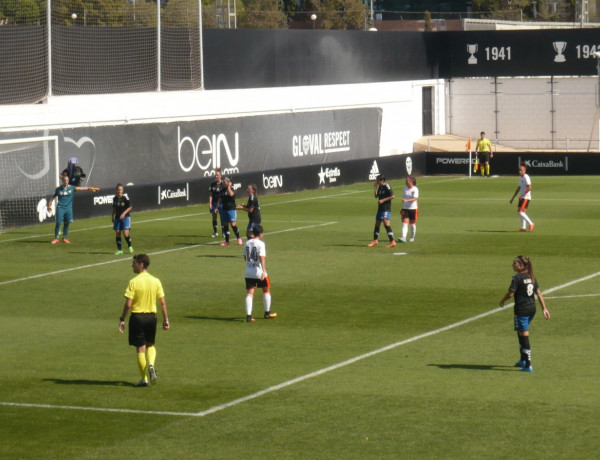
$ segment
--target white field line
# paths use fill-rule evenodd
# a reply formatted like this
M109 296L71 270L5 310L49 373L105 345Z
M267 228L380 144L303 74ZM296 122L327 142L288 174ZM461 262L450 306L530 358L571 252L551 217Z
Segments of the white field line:
M361 190L362 191L349 191L341 193L316 197L304 198L279 202L267 203L261 205L262 207L294 203L305 201L333 198L342 198L348 195L365 192ZM208 211L193 213L183 214L172 216L155 218L137 221L134 222L136 225L164 221L170 221L205 215L209 215ZM54 236L54 232L47 234L42 234L32 235L10 239L0 240L0 244L8 242L20 241L29 239L50 237ZM101 225L101 226L78 229L71 229L69 233L75 233L94 230L110 228L112 229L112 225ZM93 217L89 219L98 218L99 217ZM202 204L198 204L198 206L202 206ZM150 211L142 211L145 212L152 212Z
M265 395L341 368L382 353L461 326L499 312L515 304L511 303L503 308L498 307L466 319L389 345L307 374L270 387L265 389L211 408L198 412L186 412L142 410L61 405L8 402L0 401L0 406L26 407L31 408L75 410L87 411L121 413L198 417L203 417L260 397ZM591 279L598 276L600 271L549 289L543 294L548 294ZM579 297L577 296L564 296L568 297Z
M130 258L118 258L112 260L63 269L50 272L42 273L0 282L0 286L45 277L88 268L92 268L104 265L126 261L130 261ZM148 255L156 255L163 254L206 246L219 244L218 240L209 242L169 249L162 250L150 253ZM267 235L272 235L276 234L321 227L335 224L338 223L333 221L316 224L269 232Z

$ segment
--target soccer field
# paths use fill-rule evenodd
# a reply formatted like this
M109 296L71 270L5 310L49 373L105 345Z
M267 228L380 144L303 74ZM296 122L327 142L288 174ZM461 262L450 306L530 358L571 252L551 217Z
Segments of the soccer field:
M533 197L528 213L537 226L532 233L520 233L516 205L509 205L519 178L419 177L419 217L416 241L386 249L384 231L379 245L370 249L376 208L372 183L260 198L275 320L262 320L262 293L254 294L254 323L244 322L244 264L239 246L221 247L214 238L206 205L140 213L131 214L134 252L151 254L150 272L160 278L165 289L172 329L157 331L157 385L139 389L135 350L118 331L124 291L132 274L130 255L117 256L110 217L74 221L70 235L71 245L50 245L54 225L24 228L0 235L2 319L0 326L0 458L189 458L226 459L397 458L595 458L600 447L597 429L600 401L598 397L600 265L598 254L599 197L597 177L533 177ZM496 306L510 284L513 258L520 253L530 257L552 318L547 322L539 312L531 327L533 374L523 373L512 366L519 357L511 303L499 310ZM392 206L392 227L399 238L402 180L390 181L397 197ZM243 234L248 218L239 212L239 226ZM238 191L239 204L247 197Z

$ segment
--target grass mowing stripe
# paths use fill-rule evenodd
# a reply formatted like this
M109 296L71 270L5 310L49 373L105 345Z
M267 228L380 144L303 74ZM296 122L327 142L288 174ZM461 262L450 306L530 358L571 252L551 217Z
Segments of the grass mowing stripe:
M299 377L281 383L251 394L211 408L204 411L191 413L187 412L141 410L60 405L21 403L0 401L0 406L7 406L52 409L77 410L87 411L121 413L160 415L195 417L204 417L262 396L341 368L382 353L419 340L456 328L499 312L515 304L511 303L502 307L497 307L491 310L431 331L426 332L355 357ZM598 276L600 271L545 290L544 294L553 292L591 279Z
M17 282L30 280L48 276L51 276L77 270L96 267L109 264L131 260L127 258L119 258L112 260L63 269L56 271L37 274L11 280L0 282L0 286L5 285L12 284ZM212 241L210 242L197 244L188 246L157 251L149 253L148 255L156 255L169 253L184 250L196 248L204 246L220 244L219 241ZM318 224L299 227L288 229L269 232L268 235L283 233L314 228L335 224L338 223L333 221Z
M365 191L362 190L358 191L349 191L337 194L291 200L279 202L262 204L263 207L307 201L324 199L344 197L348 195L359 193L363 193ZM179 219L204 215L209 215L208 211L188 214L183 214L174 216L157 218L135 221L135 225L147 223L152 223L160 221L169 221ZM50 237L54 236L54 232L47 234L43 234L33 235L11 239L0 240L0 243L12 242L45 237ZM74 229L70 230L71 233L75 233L100 229L113 228L113 225L102 225L102 226L79 229ZM144 211L148 213L153 211Z

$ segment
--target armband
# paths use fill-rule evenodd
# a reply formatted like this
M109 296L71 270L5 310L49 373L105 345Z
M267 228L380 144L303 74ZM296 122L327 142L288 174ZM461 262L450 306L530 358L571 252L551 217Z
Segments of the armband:
M125 319L121 317L120 319L119 317L120 322L124 322L125 320Z

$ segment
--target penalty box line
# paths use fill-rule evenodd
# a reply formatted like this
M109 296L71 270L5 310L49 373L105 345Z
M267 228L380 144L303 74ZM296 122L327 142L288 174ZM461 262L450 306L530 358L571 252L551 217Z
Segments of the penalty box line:
M36 274L24 277L0 282L0 286L7 285L15 283L64 273L89 268L93 268L105 265L132 260L128 258L120 258L96 263L83 265L50 272ZM202 243L176 248L162 250L150 253L147 255L157 255L206 246L220 244L219 241L210 241L212 242ZM265 235L271 235L315 228L336 224L339 222L332 221L323 223L316 224L281 230L269 232Z
M512 303L503 307L497 307L493 309L466 319L389 345L338 363L270 387L226 403L215 406L203 411L195 412L158 411L77 406L8 402L0 401L0 406L25 407L31 408L77 410L86 411L118 413L199 417L204 417L268 394L319 376L402 346L456 328L499 312L514 305ZM545 295L597 277L600 273L600 271L551 288L542 293Z

